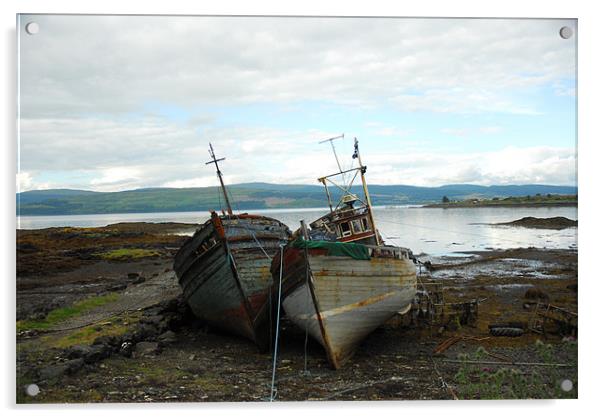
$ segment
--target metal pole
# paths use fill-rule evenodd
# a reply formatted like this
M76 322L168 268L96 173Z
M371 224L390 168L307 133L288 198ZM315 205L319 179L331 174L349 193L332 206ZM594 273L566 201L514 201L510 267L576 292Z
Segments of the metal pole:
M307 227L304 220L300 220L301 229L303 236L305 240L309 240L309 235Z
M333 210L332 201L330 193L328 187L324 178L318 180L321 181L325 188L326 193L330 210L332 212Z
M214 163L216 167L218 176L224 197L227 208L228 214L232 215L233 213L227 193L223 180L221 172L218 165L218 161L226 160L224 158L216 159L214 151L211 143L209 143L210 149L210 155L213 159L205 164L209 164Z
M355 139L354 143L355 151L360 167L360 171L362 182L364 192L368 209L369 216L375 236L376 245L381 245L382 243L380 241L378 231L377 231L372 212L372 208L371 201L368 190L367 185L364 174L366 168L362 164L358 144L357 138L353 138Z

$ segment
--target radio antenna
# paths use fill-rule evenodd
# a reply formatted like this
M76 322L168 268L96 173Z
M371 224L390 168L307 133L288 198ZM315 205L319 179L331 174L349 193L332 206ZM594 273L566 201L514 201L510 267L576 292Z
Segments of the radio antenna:
M333 141L337 139L341 139L344 138L344 134L341 134L341 135L324 140L319 142L320 143L330 142L331 147L337 163L339 169L339 173L343 171L338 158L335 147L334 146Z

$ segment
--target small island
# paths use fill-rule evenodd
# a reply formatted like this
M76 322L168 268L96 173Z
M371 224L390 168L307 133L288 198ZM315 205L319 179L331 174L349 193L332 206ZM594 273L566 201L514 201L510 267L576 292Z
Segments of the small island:
M529 195L516 197L512 196L503 198L495 197L490 199L474 198L459 200L450 200L447 196L443 196L440 203L427 204L422 207L427 208L460 208L483 207L527 207L550 206L577 206L578 200L578 195L567 195L549 194L545 195L539 194L532 196Z
M569 228L577 227L578 221L569 219L565 217L537 218L538 217L523 217L521 219L509 222L490 224L493 225L512 226L519 227L541 229L552 229L559 230Z

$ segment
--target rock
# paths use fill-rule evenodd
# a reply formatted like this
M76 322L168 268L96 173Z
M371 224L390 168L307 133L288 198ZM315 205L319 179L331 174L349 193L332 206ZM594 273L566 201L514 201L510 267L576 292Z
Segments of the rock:
M157 340L161 343L166 344L170 344L176 342L177 342L177 337L176 335L173 331L169 330L158 336Z
M86 355L90 353L91 349L91 347L86 345L75 345L65 350L65 357L69 359L73 359L85 357Z
M168 300L161 303L161 305L163 312L169 311L170 312L176 312L178 309L179 304L180 306L180 302L178 298L173 298Z
M532 300L548 301L549 300L549 296L543 291L539 288L533 287L534 288L529 288L526 292L524 296L525 299Z
M136 337L136 341L150 340L154 340L161 332L160 331L161 325L159 324L156 325L152 324L143 324L138 325L135 331Z
M85 363L89 364L97 362L106 358L110 356L112 352L112 348L110 346L102 344L97 345L90 346L90 351L83 357L85 362Z
M127 278L131 280L137 279L140 275L140 273L134 272L129 272L131 273L127 273Z
M142 283L146 281L146 278L142 276L137 277L135 280L133 280L132 284L138 284Z
M44 368L39 371L39 376L41 380L50 380L55 379L63 375L73 373L79 370L85 364L82 358L76 358L78 359L69 360L63 363L58 364L50 366Z
M137 356L145 356L154 355L159 353L159 344L156 342L143 341L138 343L137 343L134 350Z
M44 312L36 312L38 313L34 313L28 316L28 319L31 320L35 321L44 320L46 317L46 313Z
M32 330L27 330L21 331L17 334L19 338L31 338L36 336L40 333L36 330L34 329Z
M127 288L127 285L125 284L117 284L112 286L111 286L106 289L109 291L119 291L123 290Z
M105 345L113 347L116 347L120 345L120 343L119 338L115 336L110 336L104 335L98 337L94 340L92 345Z
M42 380L50 380L55 379L67 373L69 366L64 363L50 366L44 368L39 371L39 378Z
M145 316L140 319L140 323L143 324L147 324L155 326L159 326L160 323L164 320L164 316L162 315L154 315L150 316Z
M63 364L67 365L69 374L74 373L81 369L84 365L84 361L81 359L75 359L67 361Z

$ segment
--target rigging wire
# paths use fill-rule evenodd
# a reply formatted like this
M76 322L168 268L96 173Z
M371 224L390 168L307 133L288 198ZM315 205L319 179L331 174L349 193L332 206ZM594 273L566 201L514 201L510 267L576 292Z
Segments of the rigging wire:
M279 331L280 317L280 310L281 298L282 286L283 264L283 252L284 246L282 243L280 246L280 265L279 282L278 299L277 312L276 331L274 347L273 363L272 374L271 389L270 398L270 402L273 402L276 396L275 389L275 385L276 367L278 352Z
M304 369L303 374L308 375L309 373L307 367L308 355L307 357L308 351L307 349L308 345L308 336L309 316L305 321L305 330L304 353ZM312 291L310 289L309 276L308 251L307 246L306 245L304 248L305 262L306 288L308 293ZM310 302L311 296L306 297L306 312L309 313L310 307L309 300Z
M260 242L257 238L254 232L248 228L244 222L240 223L246 231L251 235L267 259L270 260L273 258L269 256ZM226 193L228 193L230 197L231 202L233 202L235 206L236 210L236 211L241 212L241 211L237 203L233 198L233 197L232 193L228 190L226 188ZM234 213L231 215L233 216L239 220L240 220L240 217Z

